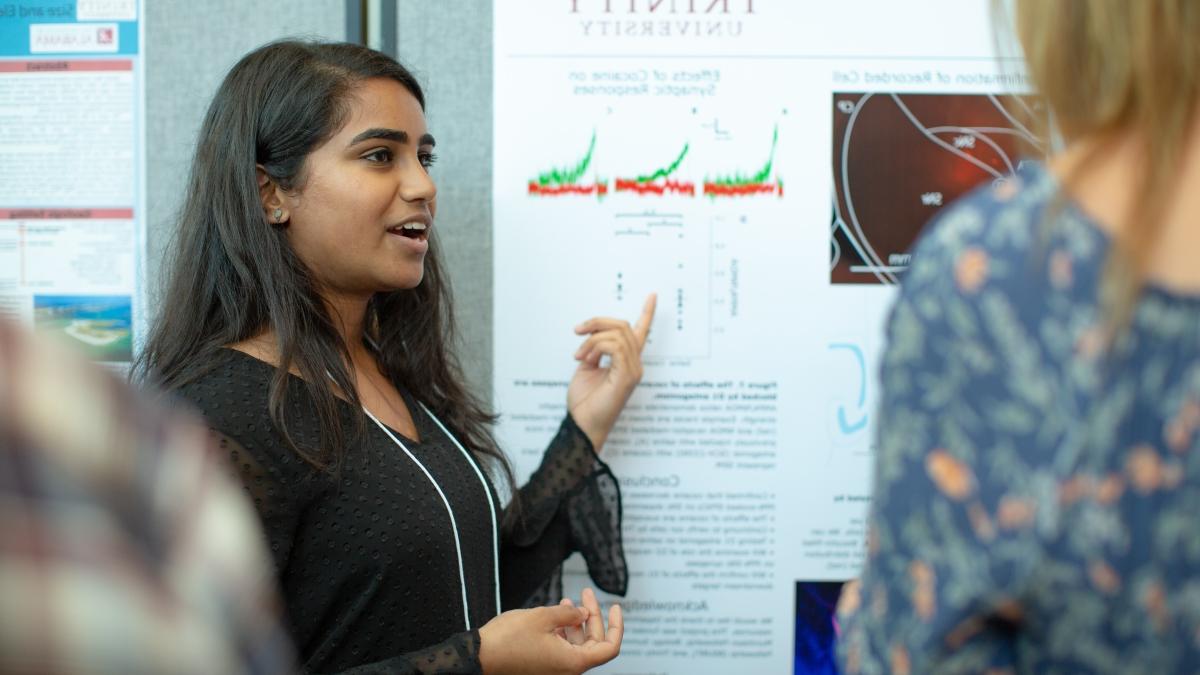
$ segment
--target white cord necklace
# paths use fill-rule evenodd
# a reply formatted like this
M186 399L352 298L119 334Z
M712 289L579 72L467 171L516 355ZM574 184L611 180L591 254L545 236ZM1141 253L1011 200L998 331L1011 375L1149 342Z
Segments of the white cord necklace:
M454 511L440 485L428 470L395 434L363 405L363 411L420 469L428 479L443 502L450 520L455 542L466 631L472 629L469 613L468 598L460 536L457 526ZM479 480L488 503L491 520L493 539L493 561L496 613L501 612L498 549L498 530L495 504L483 474L476 462L457 439L423 403L418 403L422 409L454 444L472 468Z

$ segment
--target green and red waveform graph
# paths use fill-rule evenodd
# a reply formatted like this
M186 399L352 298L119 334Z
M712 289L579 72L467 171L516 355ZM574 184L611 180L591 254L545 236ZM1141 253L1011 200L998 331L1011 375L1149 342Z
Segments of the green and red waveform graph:
M695 196L695 183L677 180L672 177L688 153L689 145L685 143L679 155L672 163L649 174L639 176L635 178L615 178L615 192L631 192L641 195L661 195L672 193L691 196Z
M606 195L610 192L609 181L593 176L590 182L583 178L591 166L598 136L593 132L586 153L573 167L549 169L528 182L528 194L532 196ZM707 178L702 182L702 194L710 198L770 195L783 196L783 183L774 171L774 162L778 139L778 125L773 131L770 150L764 165L757 172L748 176L738 173ZM613 183L613 190L618 193L629 193L641 196L662 196L675 195L687 197L697 197L697 182L678 177L680 167L689 154L690 144L686 143L672 162L651 172L633 177L617 177Z
M562 169L554 169L540 174L528 183L528 194L533 195L553 196L562 195L584 195L595 194L603 197L608 191L608 185L607 181L596 178L589 184L580 182L591 163L596 144L596 134L593 132L589 146L585 155L574 167Z
M771 181L775 150L778 139L778 125L773 132L770 152L765 164L759 171L750 176L744 176L739 173L729 176L720 176L705 180L703 186L703 194L710 197L735 197L765 194L776 194L783 197L783 183L776 174Z

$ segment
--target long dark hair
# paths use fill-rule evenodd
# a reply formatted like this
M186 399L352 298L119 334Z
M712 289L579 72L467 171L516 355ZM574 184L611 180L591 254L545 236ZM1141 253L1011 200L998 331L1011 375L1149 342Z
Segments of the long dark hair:
M359 83L372 77L396 80L425 107L422 89L408 70L382 53L355 44L288 41L271 43L246 55L228 73L211 103L201 129L186 197L168 264L169 276L159 315L136 362L133 377L170 389L181 387L211 371L219 348L273 331L279 360L269 390L270 417L295 451L316 470L336 472L347 452L347 444L364 428L361 412L354 430L341 428L336 391L361 411L354 381L347 367L349 354L307 268L291 248L284 229L268 223L257 187L256 163L285 191L303 187L305 158L339 129L348 115L347 100ZM428 406L465 444L500 472L514 498L512 469L490 433L495 417L464 387L461 367L450 347L455 339L451 294L440 260L436 230L432 230L422 282L415 289L376 294L369 303L365 323L383 372ZM289 433L285 416L288 372L297 368L310 395L321 433L317 447L299 445Z

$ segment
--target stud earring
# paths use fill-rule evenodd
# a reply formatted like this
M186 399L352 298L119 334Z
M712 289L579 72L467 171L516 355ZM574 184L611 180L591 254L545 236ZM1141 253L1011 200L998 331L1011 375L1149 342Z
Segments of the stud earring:
M274 220L278 223L282 219L283 213L283 209L277 208L273 212L273 216Z

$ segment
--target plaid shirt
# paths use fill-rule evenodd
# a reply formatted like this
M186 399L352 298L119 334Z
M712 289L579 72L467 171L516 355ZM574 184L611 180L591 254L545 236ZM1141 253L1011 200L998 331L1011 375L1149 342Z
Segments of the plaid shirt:
M273 673L291 670L291 645L281 625L271 569L253 511L228 477L203 425L139 397L110 374L53 347L34 343L34 336L0 320L0 673Z

